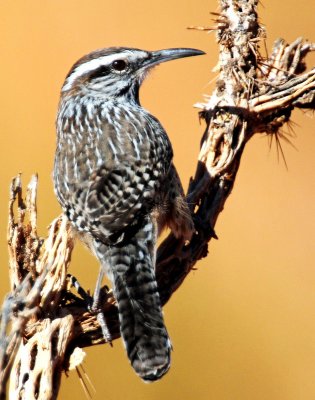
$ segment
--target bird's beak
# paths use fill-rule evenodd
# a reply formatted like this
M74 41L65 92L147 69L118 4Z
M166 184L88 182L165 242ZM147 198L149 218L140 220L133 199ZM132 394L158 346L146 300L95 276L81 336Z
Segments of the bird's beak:
M151 57L150 57L144 61L143 66L145 68L149 68L154 66L163 62L169 61L180 58L195 56L202 55L206 53L200 50L188 48L171 48L173 49L168 49L156 51L151 52Z

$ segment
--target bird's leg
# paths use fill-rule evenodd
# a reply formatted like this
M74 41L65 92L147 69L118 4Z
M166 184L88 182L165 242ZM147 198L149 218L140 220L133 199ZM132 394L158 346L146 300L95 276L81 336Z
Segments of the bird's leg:
M101 285L105 274L103 269L101 266L99 273L96 284L93 296L93 301L90 306L90 311L96 314L97 321L98 321L102 331L105 342L110 343L112 346L111 336L105 318L104 314L101 309L100 307L101 293Z
M111 337L104 315L100 307L101 293L101 286L104 276L104 272L102 267L100 270L97 281L93 297L86 291L83 288L78 281L72 274L67 274L71 284L86 303L88 309L91 313L96 315L97 320L101 328L105 342L112 344Z
M91 309L95 311L99 310L100 299L101 295L101 285L105 275L104 271L102 267L100 267L100 269L97 280L93 296L93 301L91 305Z

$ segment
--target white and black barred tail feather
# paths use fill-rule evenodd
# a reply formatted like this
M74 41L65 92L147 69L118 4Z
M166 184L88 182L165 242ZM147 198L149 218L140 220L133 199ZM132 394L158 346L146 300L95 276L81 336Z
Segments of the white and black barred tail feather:
M118 307L121 335L130 361L136 373L145 381L154 381L162 377L168 370L170 366L170 360L171 344L164 323L162 310L155 275L155 251L156 229L154 224L148 215L143 226L132 234L125 237L123 241L109 247L101 242L95 242L95 250L105 269L112 280L114 292ZM111 267L109 272L107 266Z

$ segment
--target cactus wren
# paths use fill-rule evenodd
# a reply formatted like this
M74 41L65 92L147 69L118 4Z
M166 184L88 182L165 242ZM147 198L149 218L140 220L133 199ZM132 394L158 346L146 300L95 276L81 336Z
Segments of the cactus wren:
M169 139L160 122L139 104L139 89L148 71L154 66L163 62L179 58L205 54L195 49L171 49L151 52L130 48L114 47L95 51L81 58L71 69L62 88L57 120L57 144L54 168L54 186L60 204L80 237L97 257L101 264L98 282L94 295L94 301L98 302L100 286L104 272L110 278L118 307L121 334L130 361L135 371L143 380L153 381L162 377L169 369L171 344L164 323L155 275L155 260L157 236L164 226L169 226L176 237L189 241L194 229L179 177L172 161L173 152Z

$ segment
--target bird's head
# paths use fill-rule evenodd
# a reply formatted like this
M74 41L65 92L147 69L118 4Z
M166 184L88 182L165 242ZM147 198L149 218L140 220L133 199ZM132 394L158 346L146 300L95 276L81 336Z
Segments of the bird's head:
M194 56L205 54L203 51L187 48L177 48L155 51L146 51L132 48L120 47L113 47L94 51L84 56L75 63L69 72L62 88L62 95L73 94L87 94L91 96L103 97L105 99L110 99L124 97L126 96L138 100L138 94L139 88L149 69L161 63L179 58Z

